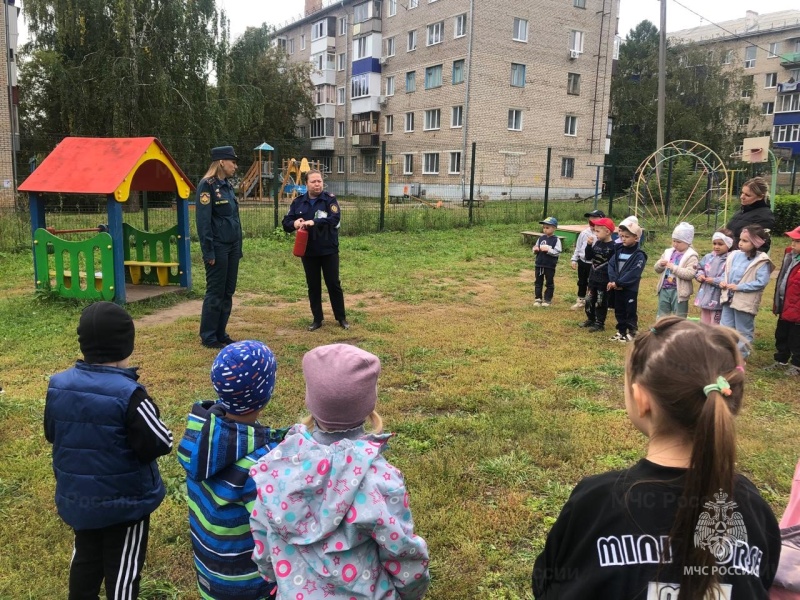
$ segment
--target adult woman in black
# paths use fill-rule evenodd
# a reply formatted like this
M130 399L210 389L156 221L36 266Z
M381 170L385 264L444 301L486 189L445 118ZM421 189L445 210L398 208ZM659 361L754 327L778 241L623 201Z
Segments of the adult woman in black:
M242 256L242 232L235 190L229 179L236 172L238 159L232 146L214 147L211 152L212 163L197 187L196 206L196 223L206 274L206 291L203 303L200 326L200 335L203 346L218 349L233 342L226 330L232 306L232 298L236 287L239 263Z
M740 195L741 205L741 210L733 215L725 227L732 232L734 240L732 249L737 249L741 230L747 225L756 224L766 229L773 229L775 222L775 217L768 204L766 198L769 188L765 180L761 177L755 177L745 182ZM768 241L760 250L768 253L770 241Z

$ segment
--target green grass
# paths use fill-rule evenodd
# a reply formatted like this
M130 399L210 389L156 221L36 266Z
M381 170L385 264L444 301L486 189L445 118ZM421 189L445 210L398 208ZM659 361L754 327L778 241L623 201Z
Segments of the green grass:
M342 237L342 279L352 327L348 332L332 326L328 305L326 326L314 333L304 331L310 319L301 264L282 235L246 240L236 306L229 329L233 337L263 339L276 353L279 363L276 393L261 420L281 427L305 414L301 355L317 344L351 342L379 355L383 367L379 387L379 408L393 437L388 457L406 475L417 530L430 544L433 579L429 599L446 600L475 597L530 599L530 569L548 531L576 482L587 475L630 465L645 453L645 440L629 423L623 405L622 367L625 347L577 328L584 315L568 310L575 297L575 275L563 258L557 271L555 303L550 310L532 308L533 271L530 249L520 244L520 224ZM40 430L48 375L68 367L78 356L75 328L83 304L34 294L30 255L0 252L0 383L7 392L0 397L0 598L55 598L64 596L72 544L72 534L55 513L50 450ZM786 504L797 454L796 433L800 428L796 381L759 370L770 362L775 321L767 305L771 287L756 321L756 350L748 363L748 394L738 423L740 468L749 475L779 514ZM200 347L197 334L199 314L138 328L134 361L170 428L180 438L191 402L213 395L207 373L215 353ZM142 597L149 599L196 598L182 471L174 455L158 461L169 493L153 519ZM652 259L640 292L640 320L646 325L656 312ZM136 319L186 302L187 296L173 295L128 306ZM192 245L195 289L188 299L202 298L203 279L196 244ZM698 252L707 252L711 244L698 234Z

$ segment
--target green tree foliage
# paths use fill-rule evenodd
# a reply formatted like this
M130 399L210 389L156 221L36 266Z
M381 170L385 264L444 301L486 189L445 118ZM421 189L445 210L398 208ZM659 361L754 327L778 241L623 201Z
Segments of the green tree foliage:
M748 98L741 97L743 89L752 84L742 73L742 69L722 65L720 55L706 46L669 43L666 62L665 141L685 139L698 141L709 147L725 160L745 135L745 122L756 116ZM650 21L644 21L631 31L621 46L619 60L612 80L611 97L611 115L614 121L610 161L616 165L628 167L617 169L618 183L626 187L637 166L656 149L659 31Z

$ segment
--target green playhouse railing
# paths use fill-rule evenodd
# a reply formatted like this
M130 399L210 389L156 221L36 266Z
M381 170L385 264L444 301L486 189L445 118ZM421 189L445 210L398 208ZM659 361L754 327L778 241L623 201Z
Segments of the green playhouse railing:
M62 297L113 301L115 296L112 237L107 233L99 233L90 239L79 241L65 240L54 235L42 228L37 228L34 234L34 257L37 276L36 289L57 291Z
M140 230L127 223L123 223L123 237L124 259L126 263L131 262L144 263L141 272L141 281L136 283L159 285L163 284L159 279L156 264L170 264L175 265L168 268L167 283L181 285L177 243L179 236L177 225L161 232L149 232ZM131 281L130 273L126 271L126 280ZM150 262L154 266L145 266Z

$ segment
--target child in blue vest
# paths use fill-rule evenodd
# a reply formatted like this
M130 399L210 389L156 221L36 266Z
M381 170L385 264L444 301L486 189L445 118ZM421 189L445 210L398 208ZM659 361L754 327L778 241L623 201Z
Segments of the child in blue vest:
M643 271L647 260L647 255L639 246L643 228L636 224L629 221L628 225L619 224L619 237L621 241L608 264L609 283L606 290L613 293L609 301L609 305L613 303L617 325L617 333L610 340L625 343L633 340L638 330L638 293Z
M134 347L135 330L133 320L125 310L111 302L96 302L82 311L77 330L83 360L78 360L74 367L52 376L48 387L44 417L44 431L47 441L53 444L53 465L56 481L55 500L59 515L74 530L75 540L69 578L69 600L97 598L104 578L107 600L137 597L148 541L150 515L162 502L165 492L156 461L156 457L170 453L173 435L160 419L159 410L138 379L137 369L128 366Z
M532 250L535 257L535 297L534 306L550 307L554 293L554 276L559 255L562 251L561 240L554 234L559 222L553 217L549 217L539 222L542 226L543 235L539 237ZM542 295L542 289L544 285L544 299Z
M249 514L256 499L256 485L248 476L252 466L283 439L286 430L273 430L259 423L258 417L271 398L275 384L277 363L272 351L261 342L248 340L228 345L218 354L211 368L211 380L219 400L195 403L188 418L187 427L178 449L178 461L186 469L190 525L195 567L200 595L204 600L262 600L274 594L275 584L263 580L251 558L255 545L249 527Z

